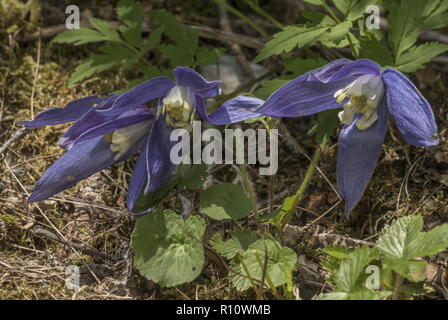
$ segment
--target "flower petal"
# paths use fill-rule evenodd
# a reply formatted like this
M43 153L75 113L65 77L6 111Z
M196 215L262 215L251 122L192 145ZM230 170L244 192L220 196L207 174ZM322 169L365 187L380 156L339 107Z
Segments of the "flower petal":
M349 216L352 210L360 200L373 173L380 155L381 150L388 126L387 122L388 112L385 103L379 106L378 113L379 119L368 130L360 130L355 126L356 121L342 129L339 139L339 144L337 166L337 182L339 191L346 202L346 215Z
M172 163L170 156L171 148L177 142L170 141L171 128L167 125L164 117L160 117L154 124L151 129L150 136L148 140L148 146L146 150L146 163L148 179L145 189L145 194L154 190L161 186L170 176L176 165Z
M389 67L383 73L382 77L386 85L386 93L388 109L394 118L398 128L408 143L417 146L429 146L438 144L437 133L437 127L434 115L430 105L410 80L398 71Z
M71 187L81 180L85 179L93 174L106 168L117 162L122 161L130 157L138 150L140 146L136 144L124 155L117 161L113 158L115 154L110 150L110 143L99 136L98 138L88 140L75 145L68 151L49 168L45 172L36 184L32 193L28 201L33 202L41 201L47 199L53 195Z
M142 122L146 121L152 118L153 114L152 110L145 106L141 106L127 112L115 119L104 122L98 125L86 130L85 132L79 132L80 134L76 136L72 135L68 140L64 140L64 145L74 144L106 134L113 131L133 125Z
M127 202L127 207L132 214L136 215L140 215L143 213L135 213L133 210L138 197L142 191L143 188L148 178L146 161L149 144L149 139L150 135L148 134L144 140L142 150L134 166L133 172L129 183L126 202ZM142 214L147 213L146 211Z
M166 77L157 77L144 82L130 90L117 96L117 97L110 107L99 112L109 117L113 117L138 106L143 105L153 100L164 97L175 84L172 80Z
M94 96L90 96L73 101L67 104L67 106L63 108L59 108L57 107L48 109L38 114L33 120L29 121L21 121L19 122L28 129L37 128L42 126L58 124L75 121L82 117L83 115L91 109L93 105L98 103L104 99Z
M219 95L220 91L221 81L213 81L209 82L201 75L195 71L189 68L185 67L176 67L173 72L176 78L177 84L183 86L187 87L194 91L194 93L202 97L213 97Z
M225 102L219 106L217 110L210 114L207 114L204 99L200 97L196 97L196 106L198 113L204 121L217 125L224 125L243 121L262 115L254 110L258 109L265 102L260 99L248 96L239 96Z
M380 74L380 68L377 64L368 60L360 60L349 63L345 60L329 63L328 65L305 74L302 76L289 82L272 94L266 102L257 112L267 115L277 117L292 117L305 116L331 109L339 108L343 105L336 102L334 94L364 74Z

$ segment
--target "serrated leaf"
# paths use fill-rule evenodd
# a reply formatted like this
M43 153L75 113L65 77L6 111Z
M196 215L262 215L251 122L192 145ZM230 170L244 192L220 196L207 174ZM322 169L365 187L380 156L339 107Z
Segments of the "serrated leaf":
M410 244L410 249L408 255L412 257L422 257L431 256L440 253L448 248L448 224L444 224L436 227L429 231L421 234Z
M93 17L89 19L90 24L106 37L107 37L109 41L121 42L122 41L119 34L116 29L115 29L107 22L100 19L94 18Z
M163 54L163 55L167 57L172 65L179 65L183 66L187 65L189 66L195 63L191 60L191 58L186 51L187 50L181 50L178 46L174 45L159 45L158 48Z
M346 38L349 32L353 25L351 21L345 21L343 22L331 27L329 30L324 33L320 35L318 41L327 46L331 47L331 43L337 46L340 45L341 41L345 38Z
M244 291L251 287L251 281L248 277L256 280L261 281L264 269L266 273L265 287L270 288L268 277L273 287L277 287L286 283L294 268L297 260L297 256L294 251L287 247L283 247L277 242L268 238L267 240L259 240L251 244L247 250L243 254L240 258L235 258L231 263L231 268L240 274L232 273L230 275L231 281L238 291ZM266 256L267 252L267 263L265 267Z
M348 292L352 292L356 291L360 284L361 280L361 275L364 275L365 268L368 264L374 257L371 250L368 246L363 246L358 248L348 255L348 257L342 261L339 268L335 274L334 273L333 279L337 287L337 291Z
M360 38L359 41L361 48L360 52L362 57L368 59L372 60L376 62L382 66L393 66L393 59L388 48L376 38L373 35L369 38Z
M289 52L296 48L300 48L310 44L319 38L330 27L326 26L312 26L301 25L297 26L288 26L284 28L282 32L276 33L273 37L273 39L269 41L257 56L254 60L254 64L269 57L274 55L278 55L284 52Z
M52 43L68 43L76 45L80 45L90 43L101 42L109 39L99 32L91 29L83 27L79 29L68 30L59 34L53 38Z
M248 216L251 211L251 205L250 201L242 189L235 185L230 183L223 183L214 185L203 191L200 196L200 212L216 220L235 219L240 219Z
M340 246L328 246L321 250L325 253L329 255L338 259L342 260L347 258L350 252L350 251L348 248Z
M379 1L377 0L352 0L352 5L349 9L349 14L347 15L347 19L352 21L356 20L360 18L366 13L366 9L369 5L373 5L377 3Z
M143 54L147 52L149 50L154 48L159 44L164 30L163 26L160 26L151 32L143 47L142 52Z
M138 3L134 0L120 0L117 5L117 14L120 19L124 24L124 25L120 27L120 30L123 35L124 39L130 44L135 47L141 47L142 23L142 8L140 3Z
M424 65L430 61L435 57L448 50L448 45L434 42L430 43L427 43L419 46L413 47L409 50L401 55L396 62L396 68L403 72L413 72L419 69L424 67Z
M377 242L377 246L386 257L397 259L403 259L414 258L408 255L409 252L410 244L418 237L423 225L423 218L418 215L414 216L408 216L400 218L393 222L390 226L386 226L383 231Z
M177 214L170 210L151 212L143 217L137 219L136 224L131 239L131 246L135 255L134 264L141 274L147 278L163 286L173 286L194 280L200 274L204 264L204 251L201 241L204 235L205 229L205 222L200 216L191 216L185 221Z
M76 67L76 69L71 73L69 78L67 82L69 86L73 84L81 81L95 74L109 69L121 63L124 57L120 56L102 55L92 55L92 56Z
M249 245L257 241L257 233L253 231L249 230L234 230L230 239L225 242L220 234L215 234L210 240L212 247L216 250L223 256L228 259L231 259L237 255L244 253L244 251L248 249Z

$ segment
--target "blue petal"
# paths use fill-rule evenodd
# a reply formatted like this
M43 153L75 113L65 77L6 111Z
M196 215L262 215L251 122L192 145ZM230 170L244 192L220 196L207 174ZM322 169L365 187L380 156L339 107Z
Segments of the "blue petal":
M57 107L48 109L40 113L36 116L34 120L30 121L19 121L28 129L36 128L42 126L58 124L75 121L82 117L83 115L91 109L93 105L99 103L103 99L95 96L90 96L73 101L67 104L66 108L59 108Z
M152 119L153 115L153 111L145 106L141 106L127 112L123 114L115 119L104 122L86 130L86 131L76 136L70 136L70 138L64 141L64 145L70 144L74 144L106 134L113 131L133 125L142 122Z
M147 135L143 143L142 150L138 158L134 167L133 171L128 188L126 203L127 201L127 208L135 215L140 215L143 213L137 213L133 211L135 203L143 188L148 179L148 175L146 162L147 154L149 146L149 139L150 135Z
M255 111L265 102L263 100L248 96L239 96L229 100L220 105L214 112L208 115L206 111L205 103L203 98L196 96L196 106L198 113L203 120L216 125L224 125L243 121L260 116L261 114Z
M386 85L386 92L388 108L394 118L398 128L408 143L417 146L430 146L438 144L437 133L437 127L434 115L430 105L410 80L398 71L389 67L383 73L382 77Z
M105 116L112 117L139 106L160 98L164 97L175 84L172 80L166 77L157 77L144 82L130 90L117 96L115 100L109 108L99 111L99 113L103 113Z
M366 130L358 130L354 123L349 126L345 126L342 130L339 139L339 145L337 165L337 182L339 191L346 202L346 213L348 217L352 210L360 200L373 173L379 158L385 136L388 128L387 124L388 112L384 102L379 108L378 112L379 117L375 124Z
M98 138L88 140L75 145L68 151L49 168L45 172L36 184L32 193L28 201L33 202L41 201L47 199L53 195L71 187L80 181L87 178L93 174L106 168L117 162L125 160L137 152L140 146L137 144L132 148L117 161L114 158L115 153L111 152L110 148L110 143L99 136Z
M349 62L346 60L338 60L323 67L307 73L300 77L289 82L275 92L257 112L276 117L292 117L305 116L331 109L340 108L342 105L338 103L334 97L335 93L355 80L360 76L364 74L380 74L380 67L374 62L367 60L360 60L353 62Z
M171 148L176 142L170 141L171 128L167 125L164 117L160 117L158 121L155 122L151 129L150 136L148 140L148 146L146 149L146 164L148 179L145 189L145 193L151 192L159 187L168 179L175 168L177 166L172 163L170 156Z
M194 93L202 97L213 97L220 94L221 81L213 81L209 82L201 75L195 71L189 68L185 67L176 67L174 70L174 76L175 74L177 84L183 86L190 88Z

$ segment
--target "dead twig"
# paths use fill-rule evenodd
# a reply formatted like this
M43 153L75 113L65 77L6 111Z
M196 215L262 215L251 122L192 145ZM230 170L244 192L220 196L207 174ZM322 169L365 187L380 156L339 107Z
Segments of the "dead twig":
M18 129L4 145L0 147L0 155L11 145L15 142L19 140L25 136L29 131L24 127L23 127L19 129Z

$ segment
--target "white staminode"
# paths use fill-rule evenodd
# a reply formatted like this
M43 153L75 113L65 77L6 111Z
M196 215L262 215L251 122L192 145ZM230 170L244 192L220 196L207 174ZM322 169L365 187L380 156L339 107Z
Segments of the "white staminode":
M359 130L366 130L375 123L378 118L378 107L383 99L385 91L385 87L381 77L374 75L363 75L346 87L336 92L334 96L337 100L338 103L342 103L346 98L349 98L349 102L343 106L343 110L339 114L340 121L346 125L351 125L356 114L362 114L362 117L357 120L355 124Z
M119 160L125 153L147 133L148 133L150 121L145 121L130 126L113 131L113 132L105 137L107 140L111 141L110 150L117 153L114 157L115 160Z
M158 117L161 114L166 114L166 121L168 125L176 127L190 128L194 113L194 107L196 103L195 95L191 90L183 86L175 85L169 92L162 102L162 106L158 110Z

